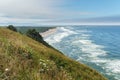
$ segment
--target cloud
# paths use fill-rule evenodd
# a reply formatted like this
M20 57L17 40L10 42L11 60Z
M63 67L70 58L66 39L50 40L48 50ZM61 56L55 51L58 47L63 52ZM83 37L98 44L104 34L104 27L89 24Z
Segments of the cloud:
M0 2L0 13L6 15L7 17L11 17L26 18L37 17L39 16L41 18L49 18L52 13L54 12L54 8L51 6L57 2L54 0L3 0L1 1Z
M0 14L4 14L4 16L12 18L12 17L16 18L14 17L19 18L41 18L39 19L46 18L55 18L68 17L76 15L88 15L88 12L82 12L78 11L80 12L77 11L73 12L69 10L67 10L67 11L61 8L61 6L64 2L64 0L4 0L0 1Z
M69 10L72 8L66 9L64 9L63 5L67 5L64 3L67 1L67 4L69 4L69 0L5 0L0 0L0 24L19 24L23 25L21 24L29 25L27 24L37 25L44 24L49 23L47 24L64 23L87 23L92 22L90 23L101 22L118 22L116 21L120 22L120 18L116 17L107 17L97 18L81 19L87 16L90 16L95 14L97 13L92 12L76 10Z

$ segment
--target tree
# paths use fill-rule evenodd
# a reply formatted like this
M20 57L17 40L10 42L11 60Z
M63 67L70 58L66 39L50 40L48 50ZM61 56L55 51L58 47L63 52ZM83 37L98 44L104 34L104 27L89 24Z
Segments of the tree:
M42 42L43 40L42 36L38 33L40 32L38 32L34 29L29 29L26 33L27 36L32 38L33 39L37 41Z
M27 36L43 44L46 46L53 48L49 45L49 44L44 41L43 38L39 33L40 32L38 32L34 29L28 29L28 31L26 33Z
M39 35L39 31L38 33L35 29L28 29L28 32L27 30L26 35L38 41L43 38L41 37L43 36Z
M9 25L7 28L13 31L17 32L17 30L13 25Z

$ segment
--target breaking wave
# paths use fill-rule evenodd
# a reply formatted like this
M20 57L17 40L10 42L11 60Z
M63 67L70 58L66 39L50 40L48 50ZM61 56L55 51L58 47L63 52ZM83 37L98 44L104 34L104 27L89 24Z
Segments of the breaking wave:
M112 43L116 41L108 41L113 39L110 39L114 37L114 36L118 36L118 34L114 34L107 32L107 33L103 31L98 31L96 34L96 32L98 29L81 28L77 27L71 27L73 28L67 27L58 27L57 30L57 32L52 35L48 36L50 37L45 38L45 42L46 41L53 46L64 53L66 55L76 60L84 63L94 68L103 74L111 80L120 80L120 56L117 57L119 58L115 58L113 57L117 54L111 52L108 47L112 46L113 47L112 49L114 50L114 46L112 45L118 44L118 41L115 42L117 43ZM119 40L119 39L115 39L115 40ZM120 35L119 37L120 38ZM107 37L109 38L106 38ZM105 42L106 41L108 42Z

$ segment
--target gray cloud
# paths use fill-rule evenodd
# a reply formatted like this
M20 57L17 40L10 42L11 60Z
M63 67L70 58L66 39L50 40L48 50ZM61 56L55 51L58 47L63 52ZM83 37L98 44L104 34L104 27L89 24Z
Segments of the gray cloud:
M53 12L57 11L52 7L55 3L56 5L58 1L52 0L3 0L1 1L0 2L0 13L3 14L5 15L3 16L11 17L26 18L36 17L36 16L38 17L39 15L39 18L51 18L51 15L53 15Z
M5 16L3 17L16 18L35 18L44 19L44 18L48 19L52 19L64 17L69 17L77 15L87 15L90 13L88 12L72 12L68 10L66 11L60 8L60 4L61 6L64 2L64 0L4 0L0 1L0 14L2 14Z
M82 19L83 18L81 17L97 14L93 12L89 12L85 11L87 12L78 11L64 10L59 6L62 6L64 4L64 0L0 0L0 24L27 24L25 25L29 24L38 25L48 23L48 24L53 23L53 24L58 23L76 23L74 22L80 23L97 22L101 22L105 21L112 22L120 21L120 18L116 17L108 17L98 18ZM112 21L113 20L115 21Z

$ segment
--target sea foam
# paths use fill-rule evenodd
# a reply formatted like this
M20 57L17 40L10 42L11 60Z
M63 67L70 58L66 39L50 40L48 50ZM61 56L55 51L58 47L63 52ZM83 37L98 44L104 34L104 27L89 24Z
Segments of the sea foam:
M66 29L63 27L58 27L57 29L57 33L54 33L52 36L45 38L45 41L53 43L58 43L59 42L64 38L72 34L76 34L77 33L68 29Z
M93 33L93 31L86 29L88 30L84 29L77 29L77 30L73 28L73 27L69 29L69 27L65 28L67 27L59 27L56 33L46 38L45 40L52 45L63 52L64 52L64 54L72 58L77 60L78 61L82 62L86 62L90 64L94 64L93 63L97 66L95 67L99 67L103 69L104 70L100 72L104 74L105 75L110 76L114 76L114 80L118 80L120 79L119 74L120 76L120 60L118 59L107 58L109 54L108 55L109 51L105 50L106 46L102 45L96 43L92 40L91 39L92 36L96 36L94 37L99 39L104 38L102 37L107 36L109 37L105 37L104 40L107 41L111 38L109 34L110 33L105 33L101 32L97 34L95 32L94 35L93 35L89 33ZM69 38L67 39L66 39L63 41L64 38ZM110 44L111 44L112 40L111 42L107 42ZM95 68L98 70L100 69ZM72 35L74 36L69 36ZM109 79L111 80L110 77ZM113 39L113 36L112 37Z

